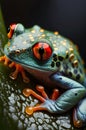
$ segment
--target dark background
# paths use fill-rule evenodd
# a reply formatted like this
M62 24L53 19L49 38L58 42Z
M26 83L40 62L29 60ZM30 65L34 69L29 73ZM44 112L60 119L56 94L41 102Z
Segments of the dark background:
M4 16L6 27L8 27L10 23L19 22L23 23L25 27L30 27L34 25L35 24L37 24L46 29L54 31L59 31L60 33L61 34L71 39L76 44L78 44L79 48L82 57L86 62L86 49L85 45L86 39L86 0L3 0L2 3L2 9Z

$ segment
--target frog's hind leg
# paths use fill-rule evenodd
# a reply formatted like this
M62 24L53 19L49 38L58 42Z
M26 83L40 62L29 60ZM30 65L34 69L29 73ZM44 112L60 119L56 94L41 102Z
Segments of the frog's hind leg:
M31 89L26 88L26 89L23 90L23 92L24 96L29 97L31 95L32 95L36 98L42 102L42 103L33 107L31 107L27 106L25 110L25 112L29 115L31 115L33 112L41 110L47 110L47 109L44 104L45 104L45 102L49 100L49 98L45 91L43 86L41 86L37 85L36 88L41 94L43 96L41 96L35 92ZM59 93L58 89L54 89L53 93L51 97L51 98L53 101L56 100L59 94Z
M63 86L61 87L67 90L59 96L56 100L50 99L49 98L45 99L42 96L44 95L42 94L41 98L37 93L36 93L32 90L30 90L30 94L29 92L28 96L31 94L37 98L38 99L42 101L42 104L39 105L34 107L27 107L26 112L28 113L26 114L31 114L35 111L42 110L46 110L52 113L57 113L59 114L67 111L73 107L85 96L86 90L84 86L77 82L73 80L66 77L62 76L58 74L54 75L56 74L52 75L52 77L49 77L53 80L57 83L57 82ZM43 102L42 100L43 98ZM55 92L54 93L55 95Z
M85 98L81 100L78 105L74 110L73 114L73 118L74 126L79 128L80 127L85 126L86 124L86 98Z

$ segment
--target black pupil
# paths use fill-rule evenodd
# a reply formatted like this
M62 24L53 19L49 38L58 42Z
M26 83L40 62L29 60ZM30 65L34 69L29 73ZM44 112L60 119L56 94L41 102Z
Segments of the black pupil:
M39 52L41 60L43 59L44 49L45 48L41 47L39 48Z
M39 49L39 54L42 56L44 52L44 48L42 47L40 48Z

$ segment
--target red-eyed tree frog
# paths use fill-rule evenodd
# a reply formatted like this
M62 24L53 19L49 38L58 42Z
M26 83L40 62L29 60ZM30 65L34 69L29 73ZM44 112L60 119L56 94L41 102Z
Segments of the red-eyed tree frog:
M79 54L77 46L73 44L70 40L62 36L57 32L53 32L45 30L40 27L36 25L31 28L27 29L20 23L16 24L11 24L10 26L10 30L8 34L8 42L5 46L4 50L5 56L1 57L0 60L5 60L5 64L9 64L10 67L16 66L16 70L9 76L14 80L17 76L18 72L21 72L24 81L27 82L29 81L28 77L25 74L24 69L28 72L34 77L38 80L42 82L40 83L48 87L56 88L53 93L50 100L44 89L42 86L37 86L37 90L41 93L42 97L31 89L28 88L23 90L23 94L27 97L31 95L35 96L38 99L42 101L43 102L39 105L33 107L27 106L26 109L26 113L30 115L34 112L40 110L46 110L50 112L50 113L54 113L61 114L69 110L75 106L73 114L73 121L75 126L77 127L81 127L86 124L86 80L84 67L83 62ZM59 94L59 88L61 88L63 92L60 96ZM9 60L13 62L10 65Z

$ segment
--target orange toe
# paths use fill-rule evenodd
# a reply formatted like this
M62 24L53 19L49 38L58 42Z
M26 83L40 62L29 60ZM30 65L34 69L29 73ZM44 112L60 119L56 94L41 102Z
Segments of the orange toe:
M82 127L82 123L83 125L82 121L80 121L77 117L76 109L74 109L73 116L73 120L74 126L78 128Z
M0 62L3 61L4 61L4 65L8 65L10 61L6 56L6 55L0 57Z
M53 92L52 96L51 97L52 100L56 100L59 96L59 90L58 89L54 89Z
M13 63L9 64L9 67L13 68L14 67L15 67L15 71L10 74L10 78L12 79L16 79L19 73L21 74L24 82L27 83L30 81L28 77L27 78L24 68L20 65L15 63L15 62L11 62Z
M43 86L37 85L36 88L42 95L45 99L48 99L48 96L45 91Z

